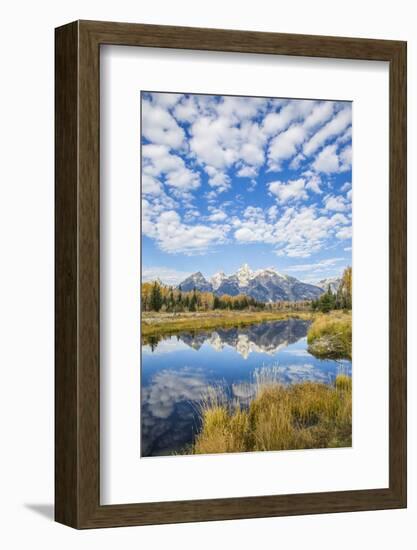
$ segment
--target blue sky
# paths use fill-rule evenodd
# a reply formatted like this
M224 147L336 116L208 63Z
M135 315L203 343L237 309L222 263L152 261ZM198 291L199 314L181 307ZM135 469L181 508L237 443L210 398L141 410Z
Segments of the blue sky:
M207 278L217 272L233 273L245 262L253 269L272 267L306 281L315 281L328 277L340 275L344 267L351 264L351 213L352 103L346 102L142 92L141 97L142 125L141 148L142 180L142 280L160 279L169 284L177 284L192 272L201 271Z

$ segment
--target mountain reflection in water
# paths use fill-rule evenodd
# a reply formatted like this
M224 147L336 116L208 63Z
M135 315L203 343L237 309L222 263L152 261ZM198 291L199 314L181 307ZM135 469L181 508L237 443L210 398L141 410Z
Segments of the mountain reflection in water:
M240 328L222 328L209 331L200 332L196 334L184 333L178 336L179 340L196 350L200 349L204 343L208 343L217 351L221 351L226 345L233 348L246 360L251 352L266 353L272 355L281 349L293 343L306 336L310 322L296 319L290 319L286 321L274 322L266 322L255 325L251 325Z
M220 328L192 333L186 332L173 336L155 338L148 345L142 345L141 394L141 456L168 455L179 451L192 442L200 427L197 405L209 386L222 385L229 398L245 406L249 403L253 393L253 381L255 370L265 367L273 369L281 383L288 384L309 380L331 383L340 372L351 375L351 361L320 360L308 353L306 338L309 322L295 319L282 321L266 322L239 328Z

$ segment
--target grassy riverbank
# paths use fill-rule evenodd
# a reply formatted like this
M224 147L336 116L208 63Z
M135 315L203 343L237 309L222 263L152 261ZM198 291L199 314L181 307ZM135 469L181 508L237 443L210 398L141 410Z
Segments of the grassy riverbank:
M317 357L324 358L340 359L342 358L351 359L352 351L352 315L351 311L338 310L327 313L319 313L314 316L313 322L309 329L307 337L308 351Z
M216 310L204 312L185 312L177 314L167 313L145 312L142 317L142 337L156 336L163 334L174 334L183 331L189 331L209 329L213 329L221 327L236 327L259 323L264 321L285 320L291 318L295 318L308 320L312 319L314 314L308 311L233 311Z
M284 386L276 382L262 383L257 386L254 396L246 410L236 406L231 408L220 399L210 397L201 405L202 428L191 450L187 448L186 453L202 454L320 448L351 447L352 415L352 392L351 377L339 374L333 386L319 383L305 382L288 386Z

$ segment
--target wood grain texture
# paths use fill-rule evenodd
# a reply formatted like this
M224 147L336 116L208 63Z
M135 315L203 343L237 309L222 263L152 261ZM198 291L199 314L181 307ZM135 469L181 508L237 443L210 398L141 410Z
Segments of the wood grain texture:
M406 465L407 461L407 430L406 426L407 402L407 233L407 98L406 78L407 66L406 43L400 48L396 48L390 63L390 143L389 148L390 154L389 175L390 179L389 196L389 353L389 374L390 378L389 415L390 453L389 452L390 487L405 503L407 487Z
M78 398L77 385L78 381L77 294L77 266L78 216L77 212L78 160L78 133L77 122L78 100L78 46L78 25L74 23L65 27L65 32L56 32L55 73L56 84L55 89L55 234L55 519L70 526L78 524L77 509L79 500L78 493L78 472L77 449L79 444L77 422Z
M56 29L56 520L76 528L89 528L216 520L398 508L406 507L406 46L405 42L345 38L116 23L79 21ZM385 489L306 494L117 505L100 506L100 411L99 305L100 301L99 258L100 163L99 154L99 53L101 44L140 46L314 57L389 61L390 65L390 363L389 387L390 397L389 487Z

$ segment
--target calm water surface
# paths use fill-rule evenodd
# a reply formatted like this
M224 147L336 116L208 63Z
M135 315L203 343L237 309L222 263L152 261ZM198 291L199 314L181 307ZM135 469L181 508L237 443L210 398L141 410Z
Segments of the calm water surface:
M253 381L255 369L273 368L282 383L288 384L309 380L332 384L337 374L342 372L351 376L351 361L320 360L308 353L306 338L309 321L291 319L286 321L266 322L242 328L228 328L200 331L194 333L186 332L173 336L157 338L152 344L142 346L141 437L141 456L168 455L179 451L192 442L200 427L197 409L198 403L209 385L219 385L224 387L231 399L240 401L244 406L250 399L250 385Z

